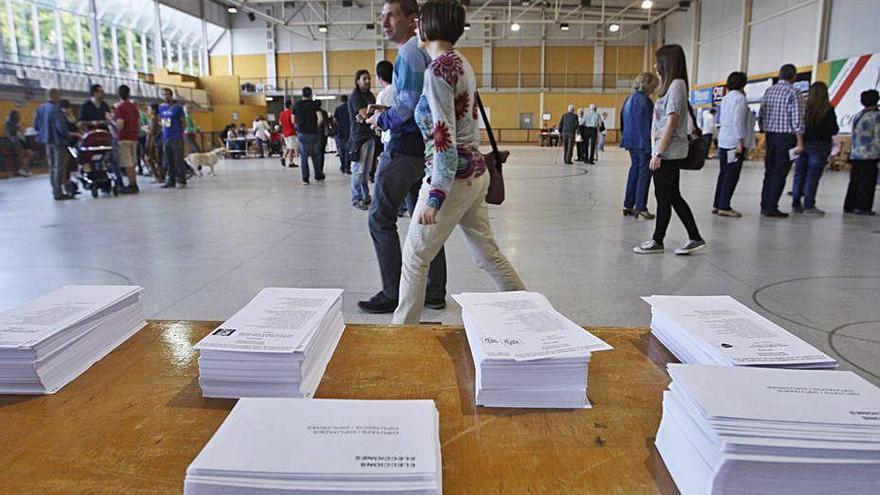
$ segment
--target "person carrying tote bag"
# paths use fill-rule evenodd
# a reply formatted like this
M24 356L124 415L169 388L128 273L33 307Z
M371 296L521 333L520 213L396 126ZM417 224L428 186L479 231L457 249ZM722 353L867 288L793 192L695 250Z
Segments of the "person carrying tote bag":
M689 140L688 120L684 113L689 113L687 64L683 50L680 45L665 45L656 52L656 67L661 79L660 96L655 105L652 123L653 146L649 167L653 172L657 210L653 238L635 247L633 251L638 254L654 254L664 252L664 239L673 208L686 227L690 240L674 252L679 255L687 255L705 247L706 243L700 235L691 209L681 194L679 183L681 168L695 169L701 157L705 160L705 143L699 138ZM702 143L703 150L694 141Z

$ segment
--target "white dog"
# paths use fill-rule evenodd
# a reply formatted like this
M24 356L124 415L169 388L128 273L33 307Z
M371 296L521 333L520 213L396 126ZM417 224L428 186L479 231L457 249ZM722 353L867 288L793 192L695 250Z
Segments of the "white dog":
M223 154L223 149L218 148L206 153L192 153L185 157L185 162L190 166L197 171L199 176L202 176L201 167L206 167L210 168L210 174L215 176L214 168Z

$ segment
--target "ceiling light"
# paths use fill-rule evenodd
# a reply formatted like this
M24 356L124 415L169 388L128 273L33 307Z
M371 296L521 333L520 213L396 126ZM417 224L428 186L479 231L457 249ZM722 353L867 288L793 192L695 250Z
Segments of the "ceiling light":
M464 28L465 31L469 31L471 29L471 25L469 23L465 23Z
M317 100L323 100L327 101L336 99L336 95L319 95L314 97Z
M265 101L269 102L274 100L275 99L271 96L266 96L265 99Z
M522 6L528 6L530 5L530 1L528 0L523 0L522 2Z
M651 9L653 6L653 2L650 0L644 0L641 4L641 8L646 9Z
M238 9L234 6L230 6L227 8L227 12L231 14L234 14L238 12Z
M570 29L570 25L567 23L561 23L560 25L560 29L563 31L569 31Z
M611 32L616 32L620 31L620 25L616 23L613 23L608 26L608 30Z
M322 24L318 26L318 31L322 33L324 33L328 32L328 26L323 24Z
M514 32L516 32L520 31L521 25L515 22L510 25L510 30Z

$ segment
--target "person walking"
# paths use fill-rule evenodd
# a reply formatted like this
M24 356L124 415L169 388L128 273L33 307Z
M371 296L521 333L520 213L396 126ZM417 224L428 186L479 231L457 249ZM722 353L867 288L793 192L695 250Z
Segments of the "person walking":
M468 60L453 47L463 33L466 15L464 6L456 0L429 0L422 6L419 21L419 34L432 61L425 72L424 88L416 109L416 120L424 136L426 176L421 188L404 248L399 304L392 320L398 324L418 324L423 307L429 264L456 227L460 227L470 251L478 266L490 274L499 291L526 290L513 266L501 252L492 233L485 197L489 186L489 178L483 156L479 151L480 138L476 105L476 78Z
M183 106L185 113L185 124L184 137L185 143L190 149L190 153L202 153L200 146L196 142L195 138L199 131L191 114L192 108L190 104L186 104Z
M878 105L880 101L880 94L877 90L871 89L861 93L861 103L864 107L852 120L852 149L850 155L850 179L844 202L844 212L849 214L874 215L873 205L875 194L875 185L878 179L878 161L880 161L880 109Z
M804 102L799 92L793 85L798 71L793 64L785 64L780 69L777 83L767 90L762 98L758 118L759 128L766 136L765 169L761 197L761 215L771 218L785 218L790 216L778 209L779 200L784 190L787 176L792 164L792 155L800 155L804 150Z
M750 149L755 148L754 115L748 106L744 88L747 82L747 75L743 72L735 71L728 76L726 84L728 91L721 103L720 127L718 137L718 144L719 172L717 180L712 212L720 216L738 218L743 215L731 207L731 200L739 179L743 163ZM730 160L732 150L734 159Z
M20 125L21 117L18 110L13 109L9 113L5 123L5 128L6 136L10 145L10 157L16 170L16 174L23 177L31 177L30 167L34 157L34 152L27 147L26 140L21 132Z
M656 217L647 210L647 201L652 173L649 167L652 143L651 138L651 128L654 106L651 97L656 90L659 82L657 77L653 74L645 72L638 75L633 81L634 93L627 98L622 108L621 131L622 137L620 146L629 152L631 160L627 181L624 200L623 215L650 220Z
M63 187L63 182L65 175L64 157L67 145L70 138L66 120L59 106L60 92L57 88L50 88L47 93L48 99L38 107L34 118L33 125L38 137L38 142L45 146L49 167L49 176L53 194L54 200L66 200L73 199L73 196L65 193Z
M575 105L569 105L568 110L560 119L558 127L562 139L564 164L572 164L572 156L575 139L575 134L579 125L578 116L574 113Z
M293 106L293 116L298 138L301 161L302 182L305 186L310 184L309 160L311 160L315 178L318 182L324 179L324 175L322 167L323 161L318 159L324 150L320 149L323 140L319 133L323 125L323 115L313 98L313 93L311 87L303 87L302 92L302 99Z
M165 178L161 136L162 136L162 125L159 116L159 103L152 103L147 107L148 111L147 113L148 119L145 149L145 159L152 172L153 183L164 183Z
M128 179L128 185L121 191L125 194L135 194L139 192L139 188L137 184L137 165L138 161L137 154L139 127L140 118L137 106L130 101L130 88L124 84L119 86L117 92L119 99L118 103L114 106L114 114L118 154L120 165Z
M397 229L398 212L405 201L412 217L421 182L425 174L425 143L413 116L414 110L422 92L425 73L430 57L419 45L419 39L415 34L419 6L416 0L385 0L381 12L383 34L386 40L400 45L394 65L393 83L394 89L394 105L386 109L375 107L375 112L367 121L382 130L390 130L391 137L380 158L375 179L373 197L369 212L369 227L380 269L382 289L368 300L358 302L359 309L369 313L393 313L398 305L402 262L400 241ZM446 304L446 266L445 251L441 248L431 262L428 274L428 286L424 302L430 309L443 309Z
M711 151L712 144L716 141L717 130L716 123L716 118L717 112L715 108L711 108L703 114L702 132L702 137L706 146L707 158L713 158Z
M351 120L348 105L348 95L340 95L340 104L334 109L334 120L336 124L336 131L335 140L337 151L340 161L340 172L346 175L351 175Z
M165 176L166 181L162 188L186 188L187 184L186 173L186 164L184 160L184 142L185 114L181 105L174 101L171 89L164 87L161 91L163 102L159 108L159 116L162 126L162 135Z
M587 161L585 136L586 130L584 123L584 115L585 109L581 107L577 109L578 125L575 136L576 161L583 162Z
M351 191L351 206L358 209L367 210L372 200L370 195L368 179L375 153L375 133L370 125L366 123L369 106L376 103L375 97L371 91L371 82L370 73L362 68L355 73L355 86L348 99L348 110L351 117L350 124L351 153L352 155L350 187Z
M687 255L705 247L706 243L700 234L693 213L680 192L680 168L688 156L688 126L691 116L688 101L688 84L687 65L681 45L665 45L655 53L657 71L661 79L660 97L655 104L652 125L653 147L649 167L653 172L657 213L653 238L634 248L636 254L662 253L664 249L664 239L673 208L686 228L690 240L682 247L674 251L678 255Z
M792 212L814 215L825 215L824 211L815 206L818 185L832 148L833 136L840 132L835 111L829 100L828 87L824 82L818 81L812 84L809 91L805 108L804 151L797 157L792 194L793 199L792 206Z
M596 158L596 153L598 142L599 128L602 121L600 114L598 112L595 104L590 104L584 115L583 123L584 129L584 139L586 152L587 164L595 164Z
M270 130L268 122L261 116L257 116L253 124L253 131L259 154L258 158L264 158L266 154L266 150L268 146L270 135Z
M292 168L298 166L295 162L298 147L291 100L287 99L284 103L284 110L280 113L279 117L285 149L281 161L282 167L288 166Z

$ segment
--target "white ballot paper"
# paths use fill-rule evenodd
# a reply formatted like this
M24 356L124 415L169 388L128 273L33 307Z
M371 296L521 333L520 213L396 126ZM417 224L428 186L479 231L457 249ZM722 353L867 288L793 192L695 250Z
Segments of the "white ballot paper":
M237 493L254 493L261 489L274 494L338 493L352 494L371 493L439 495L442 491L442 482L439 434L439 415L432 400L349 400L245 398L240 400L211 439L187 469L184 490L185 495L203 495Z
M205 397L229 398L250 397L309 397L314 393L345 328L341 307L341 289L329 289L265 288L241 310L194 346L200 351L199 366L199 382Z
M493 293L464 293L452 296L477 324L490 355L507 355L518 361L525 361L556 357L588 356L590 352L612 349L609 345L558 313L544 296L538 293L518 291Z
M798 153L796 148L790 148L788 152L790 162L791 161L795 161L800 155L800 153Z
M817 368L837 367L837 361L729 296L652 296L643 298L652 308L652 333L683 363L747 366Z
M137 286L65 286L34 300L0 314L0 393L19 394L50 394L56 392L145 326L143 307L140 294L143 289Z
M253 300L195 346L199 350L217 350L241 352L293 352L302 348L303 344L341 296L342 289L318 289L264 288Z
M475 366L475 404L488 407L555 408L590 408L586 395L588 366L592 351L611 349L609 345L572 322L556 311L542 294L527 292L503 292L499 293L466 293L452 296L462 307L462 316L469 345Z
M728 164L732 164L736 162L738 157L737 156L736 151L735 149L731 149L726 152L726 159Z
M853 495L875 495L880 485L880 390L853 372L828 370L803 370L671 364L667 366L672 381L663 398L663 413L656 439L656 446L682 495L723 494L824 495L830 493Z

